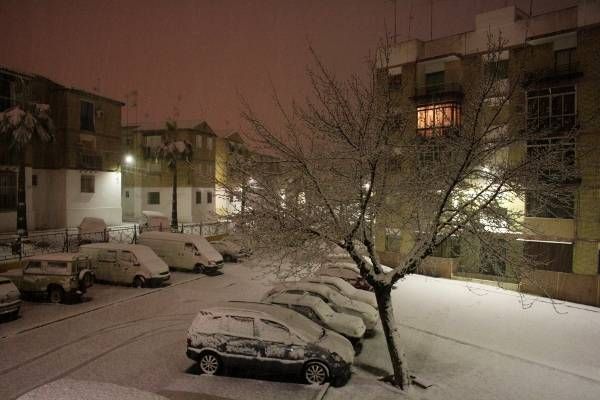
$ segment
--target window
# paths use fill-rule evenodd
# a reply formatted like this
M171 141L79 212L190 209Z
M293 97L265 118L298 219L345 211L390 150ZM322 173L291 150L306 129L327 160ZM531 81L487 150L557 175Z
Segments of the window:
M107 262L112 262L116 261L117 257L117 252L113 250L109 250L101 252L100 252L98 257L98 261Z
M426 137L441 136L446 134L450 128L460 125L460 105L456 103L442 103L438 104L433 104L417 107L417 133L422 136Z
M94 104L90 102L86 101L81 101L80 110L80 129L88 131L94 131Z
M576 91L574 86L567 86L530 91L527 94L527 126L530 131L546 130L550 129L555 130L568 130L575 126L576 120Z
M316 313L309 307L298 305L291 304L291 308L294 310L302 314L306 317L316 322L320 322L320 319Z
M254 337L254 319L252 318L233 316L227 316L222 323L222 327L224 324L228 333L236 336L247 337Z
M119 261L130 263L136 263L136 261L137 261L135 257L131 252L127 251L121 251L119 254Z
M207 204L211 204L213 200L213 193L209 191L207 191L206 194L206 200Z
M129 191L125 191L125 198L129 198L130 196L130 195Z
M485 62L484 67L484 72L486 76L491 77L495 80L500 80L508 78L508 64L509 60L494 60L496 61Z
M456 258L460 256L460 237L456 236L449 237L443 242L434 250L433 255L435 257L452 258Z
M15 210L17 203L17 176L16 172L10 171L0 171L0 210Z
M95 176L93 175L81 175L80 186L81 184L81 193L94 193L95 191Z
M47 264L47 272L51 274L63 274L68 271L67 270L67 263L65 262L57 262L49 261Z
M160 192L148 192L148 196L147 203L150 205L156 205L160 204Z
M402 75L400 74L397 74L393 75L389 75L388 78L388 86L390 90L395 91L400 90L402 86Z
M575 67L575 48L571 48L567 49L559 50L554 52L554 64L555 72L560 73L566 73L573 72Z
M445 75L444 71L438 71L440 72L426 73L425 78L426 94L433 94L438 93L442 91L444 87L444 81Z
M527 217L555 218L574 219L574 209L575 197L573 192L557 193L537 192L531 191L526 194L525 209Z
M206 144L209 151L212 151L213 147L213 142L214 138L211 137L207 137L206 140Z
M398 252L400 251L401 236L400 235L401 233L399 229L386 228L385 240L385 251Z
M571 243L542 242L532 241L526 241L524 244L524 254L529 258L535 261L537 269L560 272L572 272L573 247Z
M288 329L282 325L276 322L268 320L260 319L260 323L258 325L258 329L259 335L263 340L268 341L275 342L284 343L290 339L290 333Z
M149 135L144 137L144 142L146 147L157 148L155 147L160 147L162 144L162 136L160 135Z
M35 174L33 174L32 177L32 186L37 186L38 184L38 176Z
M28 273L41 273L42 271L42 266L40 261L30 261L27 266L25 270Z
M203 146L203 135L196 135L196 147L197 149L201 149Z
M201 204L202 202L202 193L201 191L197 191L196 194L196 204Z

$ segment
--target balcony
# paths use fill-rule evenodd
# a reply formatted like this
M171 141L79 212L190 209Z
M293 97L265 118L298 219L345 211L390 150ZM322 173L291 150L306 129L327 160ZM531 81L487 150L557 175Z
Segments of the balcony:
M412 100L422 103L426 103L436 101L458 101L462 100L464 93L462 86L456 82L445 82L441 84L420 86L415 88L415 93Z
M101 170L103 166L103 157L97 152L92 150L86 149L80 149L78 156L78 168L80 169L97 170Z
M526 73L525 78L526 83L544 83L556 81L577 79L584 75L578 62L572 62L565 64L557 64L553 66L539 69Z

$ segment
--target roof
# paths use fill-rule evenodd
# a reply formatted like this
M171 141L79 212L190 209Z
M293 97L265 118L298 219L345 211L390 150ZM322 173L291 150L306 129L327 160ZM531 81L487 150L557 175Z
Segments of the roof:
M273 297L272 302L303 305L311 307L315 307L321 303L325 304L320 298L312 295L301 294L279 293L274 293L269 297Z
M204 133L217 136L213 130L205 120L176 120L177 130L189 130L200 131ZM149 121L137 123L138 124L129 125L126 127L134 128L134 130L142 132L147 131L166 131L167 127L168 119L163 121Z
M282 320L286 320L292 315L296 314L296 312L291 310L285 309L275 305L265 303L244 301L231 301L220 303L208 309L213 311L222 312L230 310L239 311L246 313L246 315L251 315L261 317L274 317Z
M49 253L47 254L42 254L29 257L25 258L28 260L51 261L73 261L83 256L78 253Z

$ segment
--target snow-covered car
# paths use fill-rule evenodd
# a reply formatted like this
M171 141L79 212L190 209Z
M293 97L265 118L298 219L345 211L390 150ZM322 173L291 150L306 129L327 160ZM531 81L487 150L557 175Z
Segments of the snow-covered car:
M192 323L187 334L187 356L197 362L201 373L212 375L221 371L223 367L251 369L266 373L300 375L308 384L321 384L330 381L335 385L343 385L350 377L350 367L354 359L354 351L350 342L341 335L323 328L297 312L275 305L247 302L229 302L206 308L199 313Z
M330 276L341 278L356 288L364 290L372 291L372 289L368 282L362 277L357 266L353 263L341 262L336 263L329 263L325 264L317 271L317 275Z
M245 255L242 251L242 246L228 240L218 240L214 241L210 241L210 244L222 255L224 262L236 262Z
M26 258L22 262L22 268L8 270L0 275L10 279L23 295L36 294L45 294L51 303L60 303L68 297L81 297L94 282L94 273L91 266L91 261L87 256L74 253L55 253L53 254L43 254Z
M78 227L78 240L80 244L84 244L96 242L104 242L108 240L106 233L107 225L102 218L90 217L84 217Z
M12 318L17 318L21 307L20 292L10 279L4 277L0 277L0 316L7 315Z
M263 301L269 303L286 307L300 313L311 320L326 328L334 331L344 336L351 342L358 353L362 347L362 339L366 330L364 323L361 318L346 314L336 312L320 298L306 294L301 295L285 293L276 293L263 298Z
M377 308L377 303L374 293L365 290L357 289L341 278L323 275L320 276L310 277L305 280L309 282L324 284L338 290L342 294L351 299L363 302L372 306L372 307Z
M274 286L265 296L277 293L302 294L308 294L318 297L336 311L359 317L363 320L368 333L372 333L378 321L378 313L375 308L363 302L351 299L343 295L336 290L324 284L299 281L295 282L290 282L280 283Z
M143 231L144 230L170 231L170 221L168 217L162 213L157 211L147 211L142 211L143 219L141 226Z

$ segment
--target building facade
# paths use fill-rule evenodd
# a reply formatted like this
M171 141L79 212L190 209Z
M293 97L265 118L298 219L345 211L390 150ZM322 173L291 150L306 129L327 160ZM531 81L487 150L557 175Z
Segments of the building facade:
M30 230L38 230L71 227L77 226L85 216L102 218L109 224L121 224L121 136L120 128L122 103L100 95L73 88L66 87L41 76L0 68L0 112L14 106L17 97L27 90L27 101L49 105L51 117L55 126L54 140L49 143L32 142L26 151L26 195L28 226ZM14 232L16 228L17 158L9 147L10 140L5 138L0 147L0 232Z
M473 31L427 41L411 40L399 43L390 50L389 84L395 88L399 106L410 114L407 128L428 137L428 130L460 125L462 108L467 87L486 67L489 34L500 35L505 42L500 58L501 71L508 87L511 71L530 78L529 84L517 86L508 108L526 127L552 128L555 135L542 144L528 141L526 152L534 152L537 146L563 146L564 163L577 163L579 180L569 183L571 199L556 205L543 193L528 194L524 201L516 201L506 207L522 211L525 224L532 228L511 237L513 251L542 255L549 261L536 276L543 283L557 286L554 297L600 305L600 257L600 172L597 157L583 156L587 149L600 147L600 121L598 117L598 94L600 90L600 2L581 0L577 6L530 18L527 14L514 7L508 7L477 15ZM427 261L442 275L494 280L498 270L486 268L486 254L461 251L460 239L449 242ZM397 264L411 245L411 238L391 223L383 222L378 225L377 249L384 263ZM579 130L575 142L565 142L560 135L573 129ZM521 284L509 271L504 271L508 280ZM526 290L536 292L534 287L522 287Z
M164 142L184 140L191 144L193 150L190 162L178 162L177 171L178 179L177 186L178 218L180 222L207 222L216 219L215 178L215 161L217 150L217 135L205 121L177 121L176 129L168 130L166 122L144 123L123 127L124 152L130 157L131 162L123 169L123 219L130 221L139 221L142 217L142 211L158 211L170 217L172 206L172 193L173 175L164 161L157 159L156 151Z

